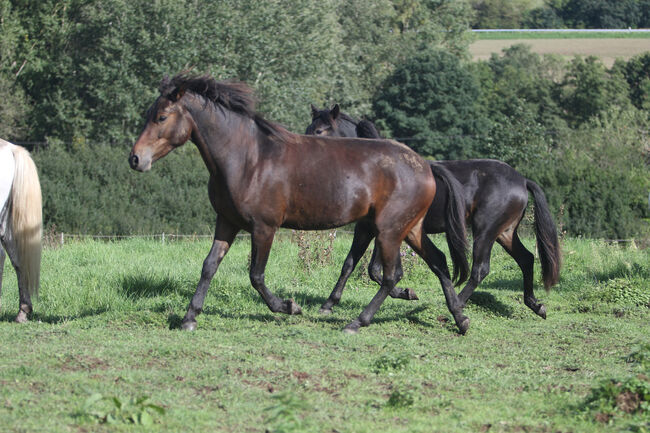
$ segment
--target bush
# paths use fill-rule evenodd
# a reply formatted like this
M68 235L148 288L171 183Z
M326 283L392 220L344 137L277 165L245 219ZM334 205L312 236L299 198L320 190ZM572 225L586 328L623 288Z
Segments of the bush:
M373 106L381 128L391 132L393 137L404 142L421 154L433 156L438 159L461 159L473 156L481 135L485 133L488 122L477 102L479 95L478 83L470 69L462 65L459 59L451 54L440 50L430 50L415 56L397 68L382 86L373 102Z
M138 173L130 169L127 161L128 149L105 146L83 147L72 152L55 145L50 148L34 153L34 159L40 173L44 203L43 214L46 227L55 226L57 230L70 233L93 234L116 234L121 235L151 233L212 233L215 221L215 214L209 203L207 192L208 172L195 148L190 145L177 150L155 164L150 173Z

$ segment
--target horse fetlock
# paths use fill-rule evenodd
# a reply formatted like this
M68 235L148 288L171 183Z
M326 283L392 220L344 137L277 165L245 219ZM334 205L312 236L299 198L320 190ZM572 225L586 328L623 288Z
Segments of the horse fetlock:
M456 319L456 323L460 333L463 335L465 335L470 325L470 320L466 316L462 316L458 319Z

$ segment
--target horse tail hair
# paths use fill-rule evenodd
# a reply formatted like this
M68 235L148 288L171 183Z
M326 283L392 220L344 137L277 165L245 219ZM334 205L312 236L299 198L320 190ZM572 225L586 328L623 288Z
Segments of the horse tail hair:
M469 277L469 266L467 258L467 248L468 250L465 210L465 204L462 186L449 170L440 164L434 162L430 162L431 171L437 179L441 180L448 193L447 207L445 210L445 233L454 269L453 279L457 285L463 282Z
M382 138L382 137L376 127L370 120L363 119L357 123L356 129L357 137L362 138Z
M547 291L554 285L558 283L561 263L560 251L556 226L552 218L547 201L542 189L533 181L526 179L526 187L532 194L535 202L534 209L534 222L537 240L537 246L541 263L543 283Z
M17 250L21 272L21 276L30 295L37 295L39 286L42 245L42 198L40 185L36 167L28 151L22 147L13 145L12 150L15 161L15 171L11 194L12 198L11 223L12 231Z

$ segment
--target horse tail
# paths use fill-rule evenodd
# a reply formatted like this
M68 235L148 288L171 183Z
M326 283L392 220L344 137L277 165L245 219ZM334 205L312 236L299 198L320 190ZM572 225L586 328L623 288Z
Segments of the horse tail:
M356 130L357 137L362 138L382 138L379 132L376 127L372 122L368 120L363 119L357 123Z
M458 181L449 170L440 164L434 162L430 162L431 171L437 179L441 180L448 192L447 206L444 212L445 218L445 233L454 269L453 278L457 285L467 280L469 273L469 266L467 258L467 237L465 211L465 203L462 185Z
M13 145L12 150L15 161L15 171L11 194L12 198L11 227L17 250L21 274L29 295L37 295L39 286L42 244L42 201L41 190L37 171L34 163L27 150L19 146Z
M556 226L552 218L546 198L541 188L533 181L526 179L526 187L532 194L535 202L534 211L534 222L537 240L537 246L539 253L542 271L542 277L545 288L548 291L550 287L558 283L561 263L560 251Z

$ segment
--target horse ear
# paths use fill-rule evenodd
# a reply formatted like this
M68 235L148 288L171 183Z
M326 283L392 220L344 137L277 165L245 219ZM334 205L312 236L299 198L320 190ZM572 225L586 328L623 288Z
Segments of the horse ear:
M318 115L319 111L317 107L312 104L310 104L311 108L312 120L316 118Z
M338 104L335 104L331 110L330 109L330 114L332 118L332 119L336 119L339 117L340 113L340 108Z
M182 98L184 94L186 89L184 87L180 87L176 89L170 94L170 100L171 98L172 102L176 102Z

